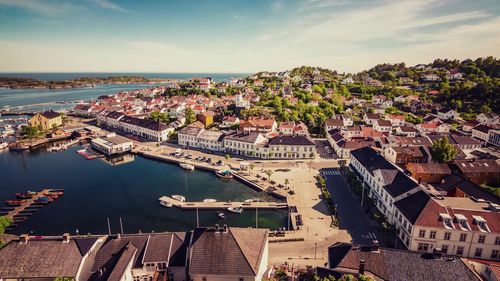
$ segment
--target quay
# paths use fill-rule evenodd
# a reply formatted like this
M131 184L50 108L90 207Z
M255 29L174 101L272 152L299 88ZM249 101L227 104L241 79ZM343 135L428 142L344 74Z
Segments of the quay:
M284 209L289 207L288 203L272 202L182 202L171 197L167 196L163 196L158 200L168 203L170 203L174 206L183 209L226 209L230 207L235 208L241 207L243 209Z
M10 219L14 219L15 216L22 213L25 209L29 209L35 203L36 203L38 198L48 196L52 190L53 189L44 189L41 191L36 193L33 197L29 199L25 202L11 210L6 214L4 215L5 217Z

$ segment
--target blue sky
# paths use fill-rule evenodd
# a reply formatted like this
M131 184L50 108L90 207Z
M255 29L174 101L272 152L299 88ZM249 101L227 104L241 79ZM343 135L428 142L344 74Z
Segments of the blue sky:
M429 62L438 57L463 59L490 55L498 57L500 53L500 0L305 0L301 1L287 0L192 0L135 1L115 0L0 0L0 72L58 71L127 72L251 72L263 70L277 71L303 65L320 66L347 72L359 71L384 62L405 62L409 64Z

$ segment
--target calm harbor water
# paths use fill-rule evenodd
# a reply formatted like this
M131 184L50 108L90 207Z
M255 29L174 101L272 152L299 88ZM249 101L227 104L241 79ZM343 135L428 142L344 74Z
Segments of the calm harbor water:
M46 188L65 189L64 197L41 209L13 231L15 234L28 233L43 235L60 235L66 232L75 233L78 228L80 234L89 233L107 233L107 218L111 219L111 232L116 233L120 231L119 218L123 219L123 226L126 233L157 231L174 231L190 229L196 225L196 212L164 207L159 204L158 198L164 195L180 194L192 201L213 198L220 201L225 200L239 201L251 198L259 198L270 201L275 199L264 193L258 192L234 180L224 181L210 173L198 171L187 172L177 166L137 157L131 162L119 165L111 165L103 160L86 160L75 152L80 146L76 146L65 151L52 153L42 149L32 152L15 153L6 151L0 153L0 202L14 198L15 193ZM215 210L199 211L199 222L201 226L210 226L217 223L244 227L255 226L255 211L248 210L241 214L226 213L226 219L222 220L218 219ZM286 224L286 210L258 210L259 226L275 229Z

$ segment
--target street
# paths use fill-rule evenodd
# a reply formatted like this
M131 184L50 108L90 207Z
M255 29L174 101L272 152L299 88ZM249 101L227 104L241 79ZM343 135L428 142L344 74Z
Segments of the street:
M327 188L332 196L334 204L337 206L337 215L340 221L339 229L345 229L352 237L353 243L358 244L370 245L373 240L377 239L376 230L370 225L370 219L361 207L357 197L353 194L351 192L348 185L343 180L339 169L333 168L329 168L320 170L320 173L326 177Z

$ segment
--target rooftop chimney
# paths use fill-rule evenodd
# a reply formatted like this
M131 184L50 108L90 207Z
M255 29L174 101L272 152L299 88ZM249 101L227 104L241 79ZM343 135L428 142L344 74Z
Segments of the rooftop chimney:
M363 259L361 259L359 263L359 274L363 275L365 270L365 260Z
M228 228L227 224L224 224L223 227L223 232L227 232Z
M70 234L68 233L64 233L63 236L63 243L69 243L70 239Z
M23 234L19 236L20 244L27 244L29 240L29 235L27 234Z
M215 229L218 230L219 228L219 224L215 224Z
M121 239L121 235L119 232L116 236L116 239Z
M373 240L372 243L372 251L375 252L379 251L379 241L377 240Z

